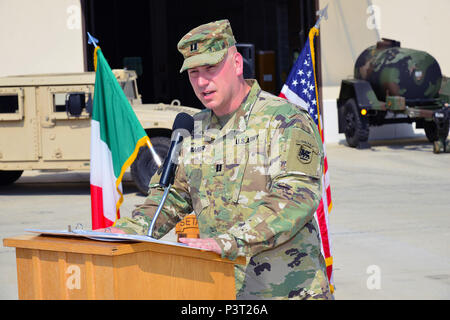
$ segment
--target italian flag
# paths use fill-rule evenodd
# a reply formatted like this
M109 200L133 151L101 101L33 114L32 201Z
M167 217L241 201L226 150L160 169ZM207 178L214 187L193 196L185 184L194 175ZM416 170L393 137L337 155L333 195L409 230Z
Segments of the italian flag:
M94 54L94 63L96 67L96 75L91 126L90 165L90 178L92 225L92 230L112 226L120 216L119 208L123 201L122 185L121 183L124 173L135 159L140 147L146 145L151 146L150 141L134 112L128 100L98 46Z

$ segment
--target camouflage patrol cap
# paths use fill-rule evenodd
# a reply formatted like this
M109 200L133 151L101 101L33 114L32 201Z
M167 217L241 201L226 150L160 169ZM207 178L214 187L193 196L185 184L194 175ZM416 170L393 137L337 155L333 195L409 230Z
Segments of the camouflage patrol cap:
M234 46L236 43L229 21L225 19L202 25L193 29L180 40L177 47L180 52L184 57L184 62L180 71L180 74L187 69L207 65L213 65L222 61L226 54L229 47Z

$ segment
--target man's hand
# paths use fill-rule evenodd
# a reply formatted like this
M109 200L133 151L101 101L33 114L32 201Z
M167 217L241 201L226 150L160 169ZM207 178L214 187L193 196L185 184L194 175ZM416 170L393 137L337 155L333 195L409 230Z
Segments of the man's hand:
M124 234L126 233L122 230L114 227L107 227L109 228L106 228L96 229L92 231L98 232L109 233Z
M207 238L203 239L195 238L179 238L179 241L193 247L205 249L221 254L222 251L220 247L217 243L213 238Z

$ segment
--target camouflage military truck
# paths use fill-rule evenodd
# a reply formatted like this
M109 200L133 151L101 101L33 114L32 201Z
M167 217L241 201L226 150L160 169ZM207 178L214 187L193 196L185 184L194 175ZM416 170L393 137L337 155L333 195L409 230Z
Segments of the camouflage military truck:
M434 143L435 153L439 142L445 144L449 132L450 100L450 79L442 76L439 64L432 56L425 52L400 47L400 42L393 40L383 39L375 45L364 50L356 60L354 71L354 79L342 80L339 97L337 101L339 133L345 133L347 144L352 147L363 148L368 147L369 127L397 123L416 123L416 128L423 128L429 141Z
M90 126L95 79L95 72L84 73L12 76L0 78L0 185L7 185L17 180L25 170L89 170L90 162ZM136 72L127 70L113 70L113 71L130 102L140 122L150 138L155 150L163 161L169 149L172 125L176 115L182 111L192 115L198 112L198 109L186 107L174 102L170 105L162 104L143 104L136 83ZM146 194L149 181L157 167L148 147L142 147L137 158L130 168L132 178L141 192Z

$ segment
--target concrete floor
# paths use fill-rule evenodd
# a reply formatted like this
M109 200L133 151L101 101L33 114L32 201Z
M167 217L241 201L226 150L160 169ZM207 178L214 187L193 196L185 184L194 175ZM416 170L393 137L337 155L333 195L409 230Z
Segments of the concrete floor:
M329 217L334 261L334 281L336 288L335 299L450 299L450 154L433 154L431 145L423 138L413 140L371 141L372 149L358 150L346 147L343 143L327 145L333 204L333 208ZM90 224L89 172L50 173L36 172L26 172L14 185L0 189L0 238L23 234L25 228L64 229L81 222L89 230ZM13 248L0 247L0 299L17 299L15 254ZM144 201L144 197L138 194L128 175L124 184L125 200L121 210L122 216L128 215L134 206ZM172 232L165 239L175 239Z

